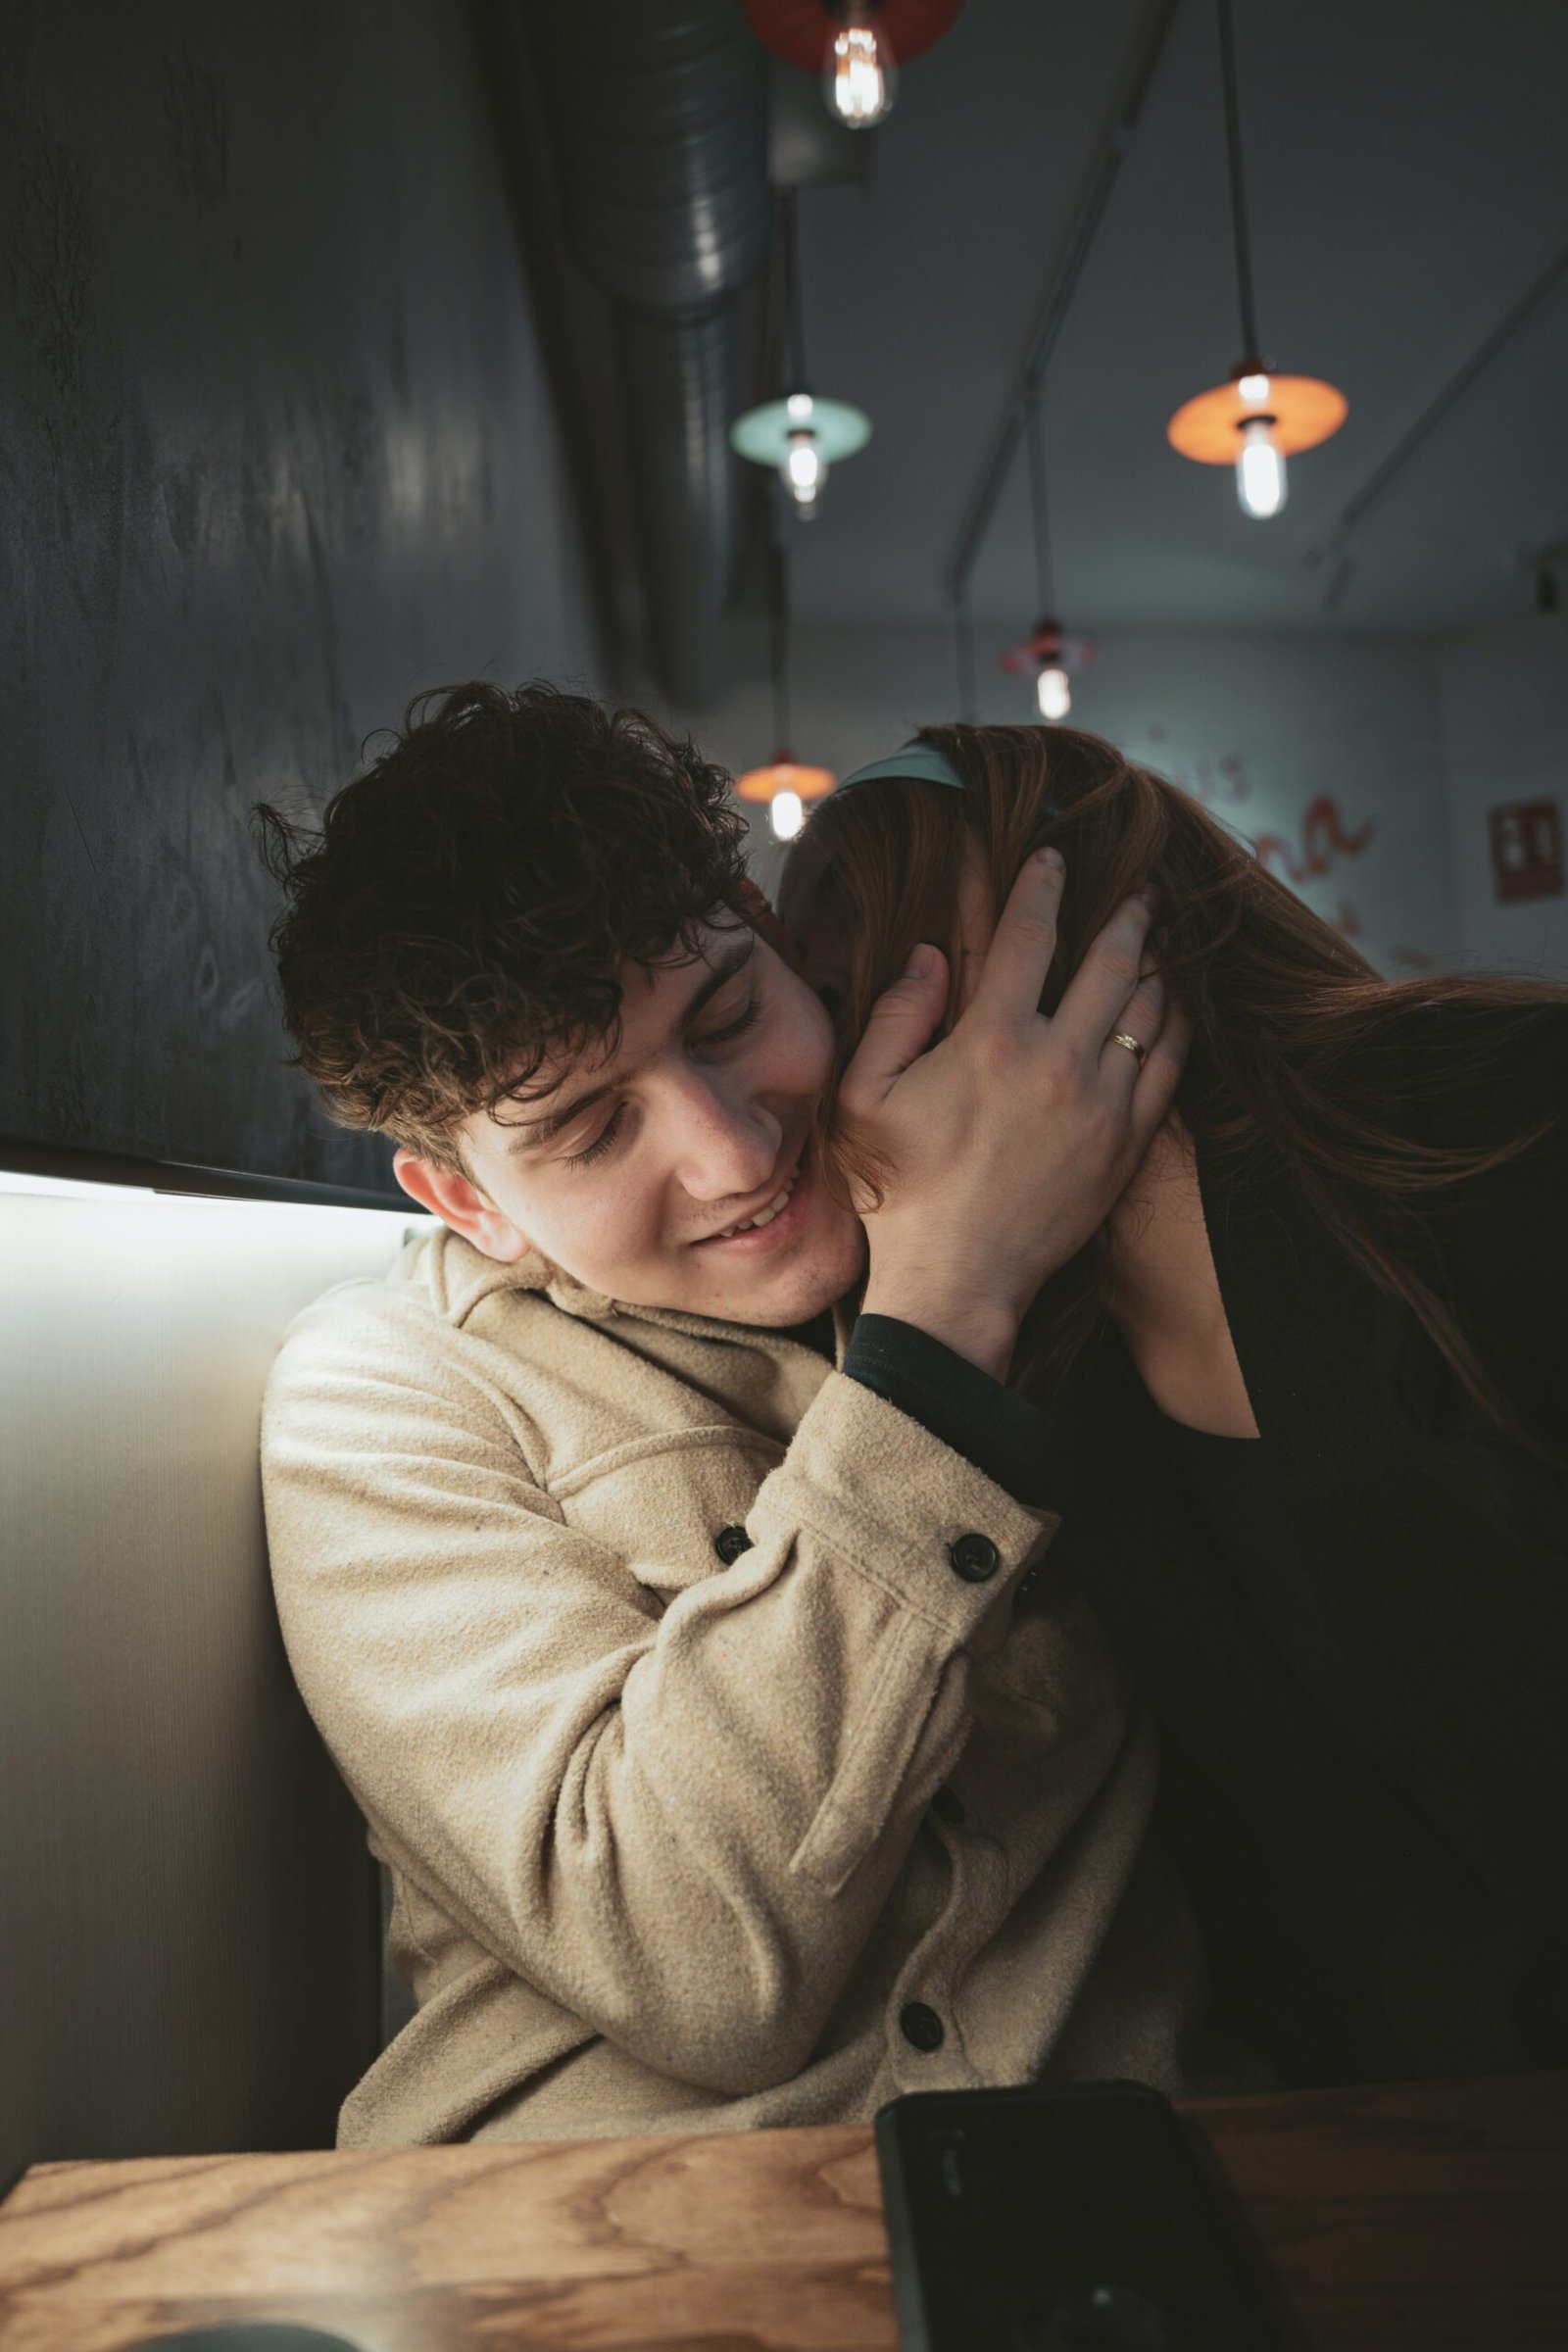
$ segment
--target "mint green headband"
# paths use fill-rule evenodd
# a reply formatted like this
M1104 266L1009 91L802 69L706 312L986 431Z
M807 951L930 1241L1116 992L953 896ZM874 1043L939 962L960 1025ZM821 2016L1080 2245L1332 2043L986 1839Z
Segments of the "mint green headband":
M912 742L897 754L858 768L839 781L837 789L840 793L857 784L879 777L919 778L959 790L965 789L962 779L949 760L933 747Z
M858 768L839 781L835 797L851 787L878 778L915 778L926 780L961 791L965 789L964 781L951 761L935 748L915 741L896 754ZM1041 812L1049 818L1061 814L1060 804L1046 803Z

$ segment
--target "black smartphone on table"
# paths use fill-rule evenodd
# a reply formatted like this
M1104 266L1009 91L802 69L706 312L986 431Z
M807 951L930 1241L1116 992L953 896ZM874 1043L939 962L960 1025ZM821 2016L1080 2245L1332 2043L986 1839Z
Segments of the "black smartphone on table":
M1135 2082L908 2094L879 2111L875 2132L904 2352L1270 2352L1299 2344L1282 2296L1208 2146L1158 2092Z

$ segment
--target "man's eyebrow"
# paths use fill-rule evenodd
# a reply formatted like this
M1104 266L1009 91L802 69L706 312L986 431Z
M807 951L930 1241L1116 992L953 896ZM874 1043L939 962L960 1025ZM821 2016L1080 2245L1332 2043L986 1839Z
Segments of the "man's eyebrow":
M631 1072L626 1072L573 1097L566 1104L553 1109L534 1120L517 1123L505 1150L509 1157L541 1148L566 1129L584 1111L622 1086ZM750 961L756 945L756 934L749 932L746 938L717 958L682 1009L679 1026L684 1033L714 995Z

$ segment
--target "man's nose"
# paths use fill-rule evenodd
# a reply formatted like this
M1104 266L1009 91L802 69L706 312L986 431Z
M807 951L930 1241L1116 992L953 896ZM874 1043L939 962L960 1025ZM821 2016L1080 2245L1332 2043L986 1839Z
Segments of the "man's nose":
M777 1118L744 1087L726 1087L715 1075L695 1070L687 1072L667 1106L676 1138L676 1174L684 1189L696 1200L715 1202L756 1193L777 1169L783 1130Z

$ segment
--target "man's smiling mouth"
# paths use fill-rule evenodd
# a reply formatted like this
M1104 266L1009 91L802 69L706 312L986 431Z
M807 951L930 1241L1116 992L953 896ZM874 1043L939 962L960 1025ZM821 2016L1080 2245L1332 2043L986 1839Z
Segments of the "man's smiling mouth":
M804 1151L775 1196L751 1216L711 1235L703 1237L695 1246L700 1247L732 1240L742 1235L763 1229L783 1213L788 1206L801 1175Z

